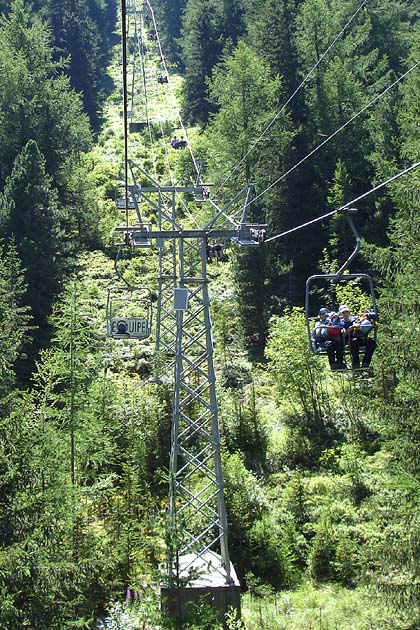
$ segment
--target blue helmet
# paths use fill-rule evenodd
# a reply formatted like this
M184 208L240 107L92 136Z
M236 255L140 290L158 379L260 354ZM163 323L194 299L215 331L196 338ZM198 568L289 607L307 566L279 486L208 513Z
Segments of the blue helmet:
M361 334L366 335L370 332L372 328L372 324L369 320L365 319L360 323L360 330Z

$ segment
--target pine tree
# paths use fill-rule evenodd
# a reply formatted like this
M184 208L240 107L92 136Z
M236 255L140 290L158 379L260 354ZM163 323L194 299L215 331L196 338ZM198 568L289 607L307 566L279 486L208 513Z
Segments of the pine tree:
M228 44L231 49L236 46L240 37L243 36L246 30L245 26L247 15L247 10L246 1L242 0L223 0L223 29L224 39Z
M418 392L420 385L418 319L420 304L418 287L420 258L418 205L420 201L420 176L417 170L395 184L387 192L387 197L396 209L395 217L391 219L388 233L389 243L387 247L368 249L369 258L379 271L381 278L379 308L381 315L381 326L376 360L382 377L377 384L377 400L373 407L388 459L387 472L391 474L391 480L379 501L386 517L383 540L377 559L377 570L373 578L376 586L386 594L387 600L398 612L403 609L406 622L414 627L419 624L420 616L418 605L420 568L418 551L419 525L416 512L419 499L420 451L420 434L418 426L420 407ZM420 135L413 122L418 114L418 93L420 82L418 74L413 73L401 87L402 100L398 118L400 129L401 155L410 162L417 159L420 145ZM408 64L418 59L419 47L418 38L414 38Z
M12 389L15 382L14 368L17 360L21 357L28 330L28 324L30 317L28 313L28 308L23 305L23 298L26 291L23 272L13 240L8 247L0 246L0 327L1 331L0 340L0 400Z
M270 67L274 76L280 75L283 89L282 96L285 100L292 94L299 84L298 75L298 56L295 43L295 37L297 6L296 0L266 0L258 13L258 18L250 28L251 36L256 49ZM291 108L291 113L294 120L302 119L301 111L302 103L302 95L297 95Z
M48 11L51 18L55 43L60 57L69 57L69 74L72 86L76 92L82 92L84 107L90 118L94 127L97 120L97 112L99 105L98 95L99 87L98 82L99 78L98 71L101 66L101 45L98 27L89 12L88 4L82 0L50 0L48 4Z
M223 45L221 41L223 18L220 3L215 0L189 0L183 22L183 60L185 67L185 75L183 109L187 120L191 122L206 123L211 109L207 100L207 83L213 68L219 60Z
M216 171L211 174L219 179L225 178L229 174L229 166L241 162L229 178L229 190L236 192L239 187L243 186L246 182L258 180L263 185L268 179L264 161L267 151L273 152L273 144L281 154L290 139L287 129L287 116L281 116L272 128L268 147L268 140L261 142L255 150L251 151L252 146L259 135L274 116L280 88L279 77L272 77L266 63L256 56L250 47L241 41L234 52L215 68L209 88L209 93L217 113L212 116L207 132L209 147L209 167L215 171L216 165L221 171L219 175Z
M171 61L176 62L181 62L181 41L180 43L182 24L182 18L188 0L159 0L156 3L156 13L158 25L162 41L163 48Z
M2 226L5 234L10 238L14 238L25 273L27 288L25 303L30 305L33 325L39 328L36 347L44 343L47 329L47 317L50 313L52 301L59 288L63 261L62 257L66 250L60 225L60 217L56 192L51 185L51 180L45 172L45 162L35 141L29 141L17 158L11 175L7 180L1 203L6 212L3 216Z
M278 116L272 125L270 136L265 137L253 150L254 142L275 116L280 87L279 77L272 77L268 66L245 43L240 42L234 53L215 69L210 87L210 94L218 110L212 118L206 134L209 146L208 161L212 180L226 180L224 198L233 197L247 182L256 181L259 191L270 183L273 171L280 169L292 136L287 115ZM235 268L236 272L235 285L237 289L239 309L241 313L242 329L249 345L259 353L263 347L270 306L265 279L269 273L266 264L265 251L238 252ZM261 201L256 208L251 204L247 211L246 220L263 223L270 217L270 210L264 210ZM269 203L268 207L279 213L278 206ZM272 222L270 228L275 229ZM277 275L275 268L272 273Z
M0 72L0 108L3 114L0 120L0 180L3 184L5 177L10 174L15 159L29 139L35 140L46 160L48 172L53 175L62 192L67 187L59 175L59 170L69 161L90 147L91 137L87 118L82 113L80 97L71 91L68 79L60 73L64 66L52 60L51 33L38 17L31 17L22 0L14 0L8 17L0 21L0 53L1 57Z

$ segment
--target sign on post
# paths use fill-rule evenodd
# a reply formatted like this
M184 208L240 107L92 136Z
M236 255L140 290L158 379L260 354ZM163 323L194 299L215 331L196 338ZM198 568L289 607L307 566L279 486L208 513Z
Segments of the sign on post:
M115 338L129 338L142 339L147 337L151 334L148 328L148 324L147 319L131 317L133 318L112 318L110 321L110 335Z

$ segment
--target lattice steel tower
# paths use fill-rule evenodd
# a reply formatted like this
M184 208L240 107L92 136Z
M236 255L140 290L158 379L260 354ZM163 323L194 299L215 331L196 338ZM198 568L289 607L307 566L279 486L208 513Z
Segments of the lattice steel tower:
M248 223L245 219L254 185L245 187L222 209L210 197L198 174L196 184L189 186L165 186L128 159L127 64L127 28L123 25L124 107L125 149L124 198L118 200L119 207L126 213L126 225L117 228L124 236L124 242L134 248L147 248L156 243L159 254L159 283L156 331L156 358L155 381L172 383L174 390L170 455L167 574L166 592L170 597L172 589L183 590L222 589L224 601L216 605L225 612L228 604L239 605L239 584L229 558L227 519L224 498L224 483L221 460L215 373L213 361L213 347L207 262L208 239L231 239L241 246L256 247L262 242L265 226ZM196 201L207 201L214 216L207 224L196 229L185 229L177 217L177 199L184 194L192 195ZM128 8L134 38L142 36L141 12L137 10L135 1L131 0ZM157 216L157 224L154 228L144 217L151 215ZM122 0L122 21L125 26L127 17L125 4ZM153 11L147 1L149 19L154 19ZM133 50L141 50L141 43ZM130 83L136 84L133 75Z

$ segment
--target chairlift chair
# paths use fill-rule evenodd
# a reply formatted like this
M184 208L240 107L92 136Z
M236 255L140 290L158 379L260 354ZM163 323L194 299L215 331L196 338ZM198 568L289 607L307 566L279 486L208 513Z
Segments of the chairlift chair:
M267 225L254 223L243 222L239 224L237 236L231 238L231 242L238 244L242 247L258 247L264 242L266 233Z
M323 344L318 345L314 336L314 324L318 319L318 315L320 307L327 307L331 310L334 310L327 300L314 299L314 293L325 292L328 284L333 284L338 285L344 283L358 282L362 284L366 293L370 299L370 310L369 314L362 323L362 333L364 325L366 333L372 330L376 343L377 333L376 326L372 325L368 326L369 320L376 320L377 316L377 310L375 293L373 280L371 276L365 273L344 273L359 251L360 249L360 237L355 226L350 214L358 211L355 209L346 209L346 218L356 239L356 244L354 250L349 257L336 273L330 274L318 274L310 276L306 281L305 302L305 311L308 339L310 350L315 354L326 354L326 349ZM349 347L345 345L345 351Z
M138 133L143 131L143 130L147 128L147 122L140 121L142 122L129 122L129 133Z
M207 200L209 198L210 194L210 190L209 185L205 184L198 184L194 186L193 194L194 200L197 202L203 202Z
M135 209L135 203L133 200L129 199L128 198L127 203L125 198L117 198L116 201L116 205L117 209L122 210L131 209Z
M152 323L152 306L153 296L150 289L144 287L132 286L115 286L108 289L108 294L106 312L107 334L110 337L116 339L144 339L150 336Z
M187 147L187 140L186 140L182 137L179 139L175 137L175 138L172 139L170 143L171 147L175 149L181 149Z
M193 197L196 202L203 202L210 198L210 187L214 184L208 183L204 183L202 180L202 173L204 166L204 159L202 158L199 162L196 176L195 181L193 179L193 192L192 190Z
M138 226L131 232L132 246L135 248L147 248L151 247L151 241L149 236L150 230L150 223L145 223Z

